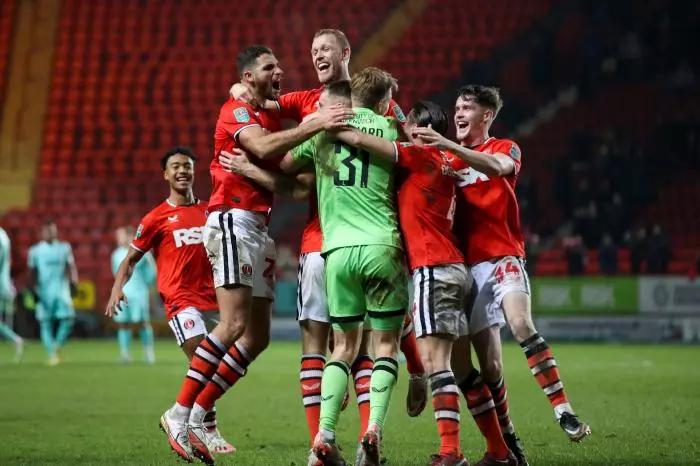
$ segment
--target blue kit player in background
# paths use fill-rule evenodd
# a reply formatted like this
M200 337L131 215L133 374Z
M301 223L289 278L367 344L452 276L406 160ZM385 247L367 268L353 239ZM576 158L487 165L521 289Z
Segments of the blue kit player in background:
M156 277L156 270L152 258L149 253L142 261L137 262L130 280L125 285L123 290L127 301L121 307L122 311L113 317L118 326L117 334L119 344L121 361L127 363L132 361L130 350L132 331L137 326L143 347L145 361L150 364L155 362L153 330L150 321L150 308L151 296ZM121 263L128 254L130 243L135 234L134 227L119 227L115 232L117 247L111 255L111 270L114 275L117 271Z
M49 365L57 365L60 361L58 352L66 342L73 327L75 316L72 300L72 295L77 291L78 273L70 244L58 240L58 232L56 224L51 220L46 220L42 226L41 232L42 240L29 249L28 258L28 265L30 270L31 286L37 299L36 316L40 326L40 333L42 342L47 352Z
M12 330L12 328L2 319L6 319L10 323L13 316L13 306L16 293L10 277L11 253L10 245L10 240L4 229L0 228L0 336L13 342L15 346L15 361L20 362L23 352L23 339Z

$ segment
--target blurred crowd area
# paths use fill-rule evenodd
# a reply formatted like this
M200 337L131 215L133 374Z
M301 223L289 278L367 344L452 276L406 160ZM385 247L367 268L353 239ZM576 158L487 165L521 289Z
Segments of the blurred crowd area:
M551 186L539 183L537 174L529 175L526 157L518 189L524 223L528 232L528 258L534 273L541 251L556 248L566 263L565 273L575 275L588 273L696 273L700 259L697 218L700 193L696 182L700 167L700 106L698 88L699 55L694 51L700 39L698 2L590 2L579 2L580 11L567 19L569 33L579 38L571 48L557 42L563 36L560 28L543 29L533 40L535 44L530 55L531 82L539 89L558 91L574 89L577 102L572 115L562 115L571 123L560 157L550 160ZM513 127L527 117L527 107L515 98L501 115ZM552 224L541 223L542 209L559 210L558 222ZM554 199L552 204L543 204L542 197ZM529 140L527 136L522 144L527 147Z

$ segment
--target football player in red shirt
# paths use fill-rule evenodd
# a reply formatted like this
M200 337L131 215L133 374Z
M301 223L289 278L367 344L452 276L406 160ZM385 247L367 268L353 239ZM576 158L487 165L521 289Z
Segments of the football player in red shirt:
M271 192L244 178L223 169L217 159L221 151L245 150L253 155L254 163L274 167L279 156L319 131L345 126L344 122L354 114L346 109L329 108L319 112L317 117L292 129L282 131L277 116L261 107L256 103L278 99L283 71L272 51L265 46L255 45L243 50L236 59L241 80L250 90L252 100L248 103L230 98L221 108L214 135L215 155L210 167L213 189L208 208L209 213L203 231L203 240L213 271L215 289L220 312L220 321L200 344L195 353L203 358L194 358L175 403L160 420L183 452L191 448L192 454L208 463L214 462L206 443L204 419L216 400L246 374L248 366L269 344L271 304L274 296L274 274L275 250L274 241L268 236L267 228L273 197Z
M590 434L590 427L576 416L566 396L552 352L542 336L538 334L531 317L530 284L524 265L524 247L515 188L521 164L521 151L513 141L489 137L489 129L502 106L502 100L496 88L478 85L468 85L459 90L455 108L456 144L428 127L419 129L418 134L431 145L451 152L462 160L455 167L461 175L460 188L463 205L458 211L457 234L463 245L463 253L474 277L478 291L470 319L470 334L479 358L480 366L492 392L506 440L517 455L520 448L508 415L506 390L502 375L502 360L499 328L507 321L514 336L524 351L529 367L552 405L557 421L570 439L578 442Z
M153 251L157 269L158 291L164 303L170 327L184 353L190 361L195 357L195 350L207 334L207 322L213 324L218 308L214 291L210 264L202 244L202 226L206 220L206 203L194 197L193 190L195 156L189 148L175 147L167 152L160 161L164 179L169 183L170 191L168 198L143 217L125 258L119 266L105 314L111 316L120 311L120 303L126 303L123 288L130 278L135 266L149 250ZM216 410L212 408L205 419L207 441L211 451L218 453L229 453L235 451L234 447L222 438L216 427Z
M321 256L322 235L318 216L315 190L311 189L309 200L309 217L302 236L300 252L297 297L297 314L302 336L302 354L300 372L301 391L311 442L315 438L319 424L321 372L324 366L329 337L330 325L325 293L324 262ZM278 101L264 104L271 109L279 109L281 118L300 123L319 109L319 97L327 84L350 80L349 66L351 47L345 34L337 29L321 29L315 33L311 47L311 58L321 86L315 89L292 92L281 96ZM424 408L427 398L427 381L417 348L411 318L408 314L402 334L401 349L406 357L410 380L406 402L409 415L418 416ZM369 415L368 389L369 373L374 364L364 341L359 356L351 367L361 418L361 433L364 433ZM403 124L406 119L399 105L391 99L387 113ZM231 89L231 95L247 94L247 88L237 83ZM241 98L248 99L249 95Z

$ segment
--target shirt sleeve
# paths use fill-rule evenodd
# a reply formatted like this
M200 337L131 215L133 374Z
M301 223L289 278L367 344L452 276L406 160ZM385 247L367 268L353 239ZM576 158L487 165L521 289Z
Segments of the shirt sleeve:
M521 166L521 159L522 155L519 146L515 142L508 140L504 140L502 146L496 151L506 155L510 157L514 162L515 166L515 174L519 173Z
M146 215L141 221L136 231L134 238L131 243L131 247L143 253L145 253L152 249L154 240L158 233L157 224L150 215Z
M224 105L219 116L219 124L223 130L237 142L240 133L247 128L255 126L262 126L259 119L247 104L236 101L231 101L231 105Z
M389 104L389 108L386 114L386 116L392 117L396 119L399 123L404 124L406 121L406 117L398 103L392 99Z
M293 120L298 122L302 122L302 111L303 103L300 92L292 92L281 96L277 102L280 110L280 117Z
M396 148L396 165L409 171L418 171L425 167L426 159L425 154L423 154L421 149L408 142L398 142L393 143Z
M413 153L415 146L409 143L401 142L393 142L395 148L396 160L397 166L406 169L412 170L415 166L416 158Z

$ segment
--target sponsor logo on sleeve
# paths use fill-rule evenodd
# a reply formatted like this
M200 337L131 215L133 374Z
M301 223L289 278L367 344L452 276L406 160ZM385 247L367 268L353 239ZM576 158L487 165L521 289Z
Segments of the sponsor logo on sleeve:
M403 123L407 120L402 110L398 104L393 104L395 105L391 108L396 118L399 122Z
M242 123L246 123L250 121L250 116L247 109L243 107L240 107L235 109L233 113L235 118L237 122Z
M139 224L139 225L135 234L135 239L139 239L142 236L144 227L143 224Z
M509 153L510 157L514 159L515 160L520 160L521 156L521 152L519 148L514 142L511 146Z

